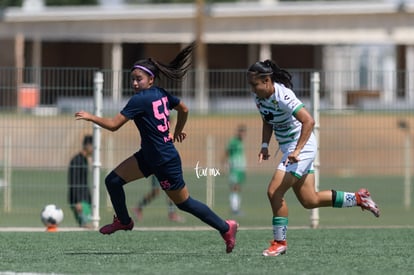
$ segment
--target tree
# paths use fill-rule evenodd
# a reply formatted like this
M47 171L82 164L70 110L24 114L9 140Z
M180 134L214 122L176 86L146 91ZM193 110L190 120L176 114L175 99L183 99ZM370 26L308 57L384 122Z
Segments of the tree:
M98 5L98 0L44 0L45 5L48 6L66 6L70 5L72 6L83 5ZM5 7L21 7L23 3L24 0L0 0L0 8Z
M0 0L0 8L4 7L21 6L22 4L22 0Z
M45 0L45 5L48 6L70 6L87 5L96 5L98 4L98 0Z

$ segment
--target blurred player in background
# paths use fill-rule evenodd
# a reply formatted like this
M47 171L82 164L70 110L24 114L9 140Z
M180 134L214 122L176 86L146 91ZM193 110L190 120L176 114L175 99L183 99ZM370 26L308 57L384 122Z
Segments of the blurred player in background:
M259 162L269 159L268 145L273 132L283 155L269 184L267 192L273 214L272 222L273 228L273 239L269 248L263 251L263 256L276 256L286 253L287 247L286 235L288 222L288 207L284 197L288 189L292 188L297 198L305 208L310 209L321 207L335 207L340 208L358 206L371 212L378 218L381 212L366 189L361 189L355 193L332 190L316 192L315 187L315 178L313 172L313 162L315 158L317 149L316 139L313 133L313 129L315 122L309 112L304 108L304 104L298 99L292 90L291 76L287 71L282 69L270 59L263 62L257 62L250 66L247 73L248 81L254 94L255 103L262 117L262 143L259 155Z
M127 210L124 185L129 182L155 174L162 188L179 209L190 213L217 230L225 241L227 254L233 251L235 244L238 225L236 221L232 220L225 221L218 216L205 204L192 198L184 181L180 156L174 145L173 141L182 142L186 138L186 134L183 130L188 116L188 109L182 101L163 89L153 84L160 73L172 80L181 80L189 69L191 57L195 44L193 43L182 50L170 63L165 65L151 58L139 60L133 65L130 74L132 87L135 93L129 100L125 107L118 114L111 118L99 117L84 111L75 113L75 119L90 121L106 129L113 131L117 130L130 120L133 120L141 136L141 149L122 162L106 177L105 182L109 194L116 214L112 223L104 226L99 230L103 234L111 234L119 230L132 230L134 223ZM170 112L173 108L177 113L177 119L173 135L170 134Z
M245 182L246 174L246 161L244 143L243 139L244 139L246 132L246 125L239 125L234 136L230 139L226 147L225 154L225 158L227 162L229 174L230 190L229 201L231 210L234 215L241 215L241 185Z
M88 158L90 158L93 152L93 139L91 135L86 135L83 140L81 151L74 156L70 161L68 172L68 199L76 220L80 227L91 227L91 193L88 185L89 163Z
M136 215L137 220L139 221L143 219L143 209L157 197L160 195L161 190L160 185L157 179L153 174L150 178L151 184L151 190L145 195L144 195L138 203L136 208L134 208L134 211ZM168 211L168 218L170 221L177 222L184 222L185 220L183 217L177 214L176 207L173 202L169 199L167 197Z

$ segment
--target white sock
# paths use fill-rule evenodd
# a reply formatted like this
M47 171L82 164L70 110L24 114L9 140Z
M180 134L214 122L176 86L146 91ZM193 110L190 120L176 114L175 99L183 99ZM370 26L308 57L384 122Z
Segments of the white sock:
M279 241L285 241L286 239L288 222L288 218L286 217L273 217L272 221L273 231L274 240Z
M357 205L357 202L355 193L340 191L334 191L336 195L335 197L335 201L333 201L333 207L338 208L352 207Z
M352 207L357 205L356 197L355 193L345 192L344 191L344 196L343 207Z
M240 204L241 200L239 194L236 192L231 192L230 195L230 206L232 211L234 212L238 212L240 209Z
M286 225L282 226L273 225L273 232L274 240L281 241L285 241L286 239L287 231L287 227Z

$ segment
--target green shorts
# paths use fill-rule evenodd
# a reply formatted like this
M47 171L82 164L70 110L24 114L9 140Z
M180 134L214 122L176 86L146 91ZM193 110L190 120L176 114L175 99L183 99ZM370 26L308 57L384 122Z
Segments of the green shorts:
M92 213L91 206L92 205L87 202L83 201L82 203L81 201L82 211L83 212L79 213L76 210L75 204L71 205L71 208L74 214L75 218L79 225L80 226L84 226L90 223L92 218Z
M229 178L230 184L234 185L235 184L240 184L244 183L246 176L246 175L245 171L239 170L231 170L229 174Z

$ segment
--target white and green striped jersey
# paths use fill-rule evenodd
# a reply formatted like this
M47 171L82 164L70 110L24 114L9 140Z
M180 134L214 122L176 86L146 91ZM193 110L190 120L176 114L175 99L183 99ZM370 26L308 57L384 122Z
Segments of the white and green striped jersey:
M292 90L279 83L274 83L275 93L266 99L261 99L255 96L256 105L263 119L273 126L273 129L276 139L280 145L286 144L298 140L300 135L302 124L295 118L294 114L298 112L304 105L296 96Z

